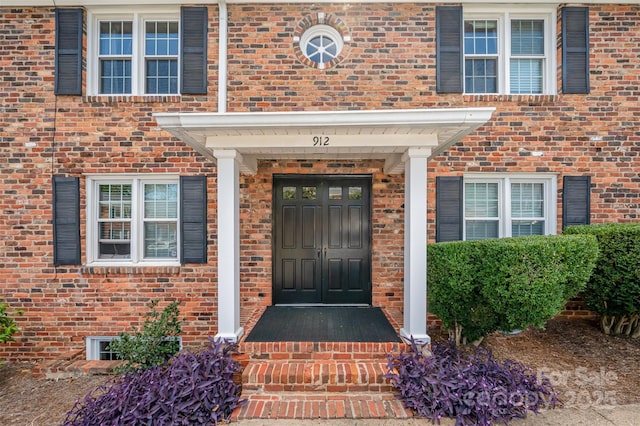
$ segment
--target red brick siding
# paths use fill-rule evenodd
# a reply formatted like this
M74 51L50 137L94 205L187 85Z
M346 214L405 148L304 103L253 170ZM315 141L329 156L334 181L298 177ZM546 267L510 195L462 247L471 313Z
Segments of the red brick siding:
M13 309L22 309L25 314L17 319L21 332L15 342L0 346L0 358L34 360L54 357L71 349L84 349L84 338L89 335L116 335L139 323L149 301L160 298L163 306L173 300L182 301L181 313L185 316L184 345L199 343L217 332L216 209L215 164L157 127L151 113L172 110L199 112L217 110L217 7L210 8L209 49L209 92L207 96L125 97L53 96L54 54L54 10L49 8L0 9L0 183L0 215L0 293ZM85 231L85 173L170 173L208 176L209 224L208 229L209 265L187 265L177 268L92 268L72 266L54 267L52 239L52 174L81 177L82 256L86 260Z
M0 358L36 360L83 347L86 335L114 335L138 323L149 299L182 300L185 325L184 344L198 344L217 331L216 165L157 127L151 113L167 111L212 112L217 110L217 6L209 6L209 93L205 96L139 97L53 97L54 19L53 8L0 8L0 215L0 292L14 308L24 309L16 342L0 346ZM558 223L562 216L561 195L562 175L592 175L592 222L637 221L640 204L640 29L640 5L590 5L591 35L591 94L585 95L525 96L436 95L435 89L435 5L357 3L334 5L303 4L229 5L228 111L273 111L474 107L493 106L497 108L490 122L429 163L429 240L435 237L435 175L459 175L469 172L549 172L558 174ZM54 173L81 177L82 221L84 225L84 173L166 173L208 176L209 224L209 264L168 268L93 269L84 267L52 267L51 178ZM271 177L273 173L363 173L373 175L373 304L402 308L403 176L385 176L382 161L261 161L257 175L241 177L241 305L243 318L255 307L271 304ZM302 19L319 11L331 13L344 24L351 40L346 43L343 61L328 70L317 70L301 63L293 47L293 35ZM557 77L560 90L560 64Z

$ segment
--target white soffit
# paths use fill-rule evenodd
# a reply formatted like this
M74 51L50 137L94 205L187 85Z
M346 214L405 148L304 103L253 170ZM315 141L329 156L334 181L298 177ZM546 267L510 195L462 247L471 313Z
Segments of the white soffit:
M298 159L385 159L389 167L388 172L403 172L403 164L399 159L408 148L429 148L432 156L437 155L489 120L495 108L460 108L455 109L393 110L349 111L229 113L155 113L154 117L159 126L185 142L207 158L214 159L214 150L236 149L243 158L243 172L255 172L255 163L257 159L293 158Z

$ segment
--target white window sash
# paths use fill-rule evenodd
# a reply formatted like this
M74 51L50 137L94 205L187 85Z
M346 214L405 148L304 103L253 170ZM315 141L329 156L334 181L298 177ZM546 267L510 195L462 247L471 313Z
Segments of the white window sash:
M146 176L135 175L92 175L87 177L86 191L87 195L86 234L87 264L91 266L101 265L118 266L142 266L153 265L179 266L181 238L179 227L180 219L180 210L179 177L172 175ZM99 187L103 184L132 184L131 221L131 254L130 259L99 259L99 224L98 217ZM178 184L177 211L177 218L163 219L162 222L171 222L175 221L177 238L177 258L144 258L144 196L143 187L145 183L170 184Z
M499 94L510 94L511 90L510 77L511 58L518 59L527 57L519 55L511 56L511 20L542 20L544 24L544 56L537 55L532 58L543 60L542 94L555 94L557 89L555 69L556 65L556 44L557 38L555 25L557 12L555 8L547 6L525 6L509 5L491 6L470 4L464 6L463 21L482 19L498 21L498 81L497 86ZM464 55L465 59L474 57L477 55ZM478 93L466 93L472 95L477 95Z
M539 220L544 221L544 235L552 235L557 233L557 222L556 218L557 206L557 176L549 174L542 175L538 174L490 174L468 174L464 176L464 183L498 183L498 200L499 238L508 237L512 237L512 228L513 222L532 220ZM543 186L543 199L544 205L542 217L513 217L511 207L511 183L541 183ZM464 216L463 237L466 241L466 227L467 221L476 220L492 220L496 218L476 217L468 216L465 209ZM466 201L466 186L462 185L465 187L464 196Z
M104 21L132 21L133 40L132 45L132 74L131 93L122 94L121 96L128 96L145 95L145 55L144 42L146 21L155 21L178 22L178 31L180 35L180 10L176 7L162 7L138 6L135 11L130 8L97 7L88 9L87 32L87 93L92 96L100 95L99 68L100 64L99 51L99 22ZM180 86L180 50L178 56L178 89ZM156 96L164 94L151 94L148 96ZM180 93L172 93L176 95Z

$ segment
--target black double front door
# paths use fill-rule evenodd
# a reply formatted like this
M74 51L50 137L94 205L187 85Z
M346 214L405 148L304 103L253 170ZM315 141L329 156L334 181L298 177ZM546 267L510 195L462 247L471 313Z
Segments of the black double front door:
M274 176L274 262L273 269L274 281L273 304L371 304L371 221L371 178L366 176L304 175Z

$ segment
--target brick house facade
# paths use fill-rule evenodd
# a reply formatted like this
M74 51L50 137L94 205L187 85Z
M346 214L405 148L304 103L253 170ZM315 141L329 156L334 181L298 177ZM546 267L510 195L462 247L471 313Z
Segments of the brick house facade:
M185 318L183 345L199 345L211 336L241 339L245 322L255 309L274 304L287 289L288 259L285 254L288 208L300 219L310 204L324 230L331 227L332 188L357 204L340 204L346 212L363 212L364 216L339 216L335 226L354 226L365 247L357 260L334 273L358 277L347 290L364 290L364 304L384 307L402 317L402 333L427 337L424 245L437 240L559 232L569 223L637 222L640 201L640 5L586 1L569 6L530 1L523 5L478 2L272 2L250 1L140 2L135 8L122 2L7 0L0 7L0 213L0 294L12 308L23 310L16 340L0 347L0 358L28 360L52 359L67 351L88 348L87 337L115 336L138 323L150 300L179 301ZM312 247L321 261L308 267L331 275L331 233L316 236L325 244ZM321 204L307 202L308 187L325 195ZM313 303L324 303L331 289L319 288ZM304 271L305 254L297 254L292 267ZM338 45L313 44L324 37ZM292 238L305 238L302 226ZM305 185L287 181L292 174ZM297 194L287 203L289 189Z

